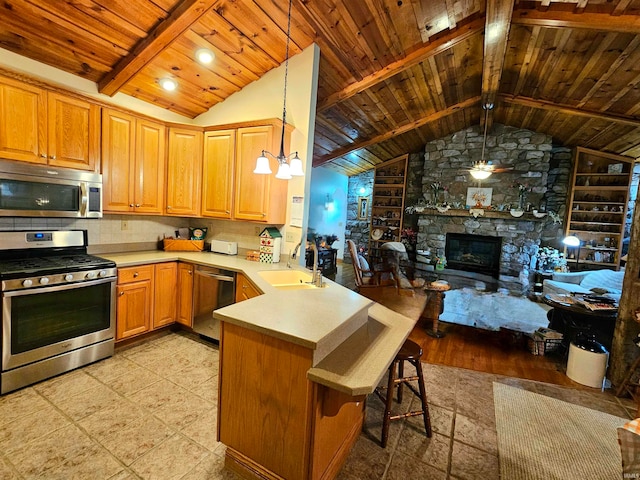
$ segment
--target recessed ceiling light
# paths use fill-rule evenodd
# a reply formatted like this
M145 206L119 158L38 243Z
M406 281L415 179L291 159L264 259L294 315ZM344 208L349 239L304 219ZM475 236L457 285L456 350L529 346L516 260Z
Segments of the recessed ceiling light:
M215 57L213 53L210 50L206 49L201 49L197 50L195 55L197 60L201 63L204 64L208 64L212 62Z
M159 81L160 86L167 91L174 91L177 87L177 82L172 79L168 78L164 78Z

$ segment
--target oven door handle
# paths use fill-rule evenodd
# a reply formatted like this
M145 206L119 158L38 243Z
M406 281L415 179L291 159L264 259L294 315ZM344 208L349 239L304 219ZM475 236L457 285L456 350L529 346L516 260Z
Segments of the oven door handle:
M43 287L33 288L21 290L8 291L2 292L2 297L13 297L44 293L48 293L67 290L88 287L116 281L116 277L110 277L108 278L104 278L88 281L79 282Z
M230 282L234 282L235 280L233 277L229 276L211 273L204 271L200 270L196 270L196 274L199 275L205 276L216 279L222 281Z

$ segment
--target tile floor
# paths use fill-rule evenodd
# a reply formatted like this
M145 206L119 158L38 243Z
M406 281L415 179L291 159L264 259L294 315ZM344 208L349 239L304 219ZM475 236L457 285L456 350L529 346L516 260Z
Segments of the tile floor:
M171 479L234 479L238 477L223 468L225 447L216 441L216 417L218 350L186 333L169 333L132 346L117 349L114 357L0 397L0 478L5 479ZM374 395L368 401L366 426L340 474L339 479L499 479L492 387L492 381L499 381L630 419L635 407L631 401L615 398L609 393L579 391L552 385L441 366L424 365L434 434L430 440L424 434L420 416L392 423L389 443L386 449L379 448L382 404ZM406 393L404 409L417 399Z

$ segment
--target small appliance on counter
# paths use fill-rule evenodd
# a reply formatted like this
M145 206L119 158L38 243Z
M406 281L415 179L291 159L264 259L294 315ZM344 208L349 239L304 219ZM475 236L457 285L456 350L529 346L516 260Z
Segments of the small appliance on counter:
M238 251L238 247L237 242L217 240L211 240L211 252L218 253L230 255L237 255Z

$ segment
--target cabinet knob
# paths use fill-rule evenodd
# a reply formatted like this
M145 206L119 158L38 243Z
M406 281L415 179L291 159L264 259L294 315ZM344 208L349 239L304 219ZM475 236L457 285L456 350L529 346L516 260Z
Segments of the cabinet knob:
M41 153L40 156L42 158L47 158L47 155L43 153Z
M131 204L128 206L133 207L134 207L134 204Z
M136 271L133 275L134 278L137 278L139 275L138 271L137 273Z
M54 160L57 158L55 157L57 156L53 155L49 157L50 159Z
M228 214L231 212L229 210L225 210L225 213Z
M119 294L121 296L123 296L125 292L124 291L120 291Z
M135 205L138 209L141 205L139 204L135 204Z
M171 206L167 206L167 209L171 209L172 207Z
M266 213L262 213L262 217L266 217Z
M193 273L190 269L188 272L189 275L192 275Z

